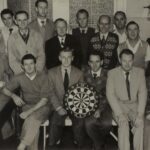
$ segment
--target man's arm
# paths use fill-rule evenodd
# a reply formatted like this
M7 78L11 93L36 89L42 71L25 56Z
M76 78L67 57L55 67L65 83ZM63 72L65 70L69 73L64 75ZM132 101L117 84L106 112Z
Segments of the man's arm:
M35 111L37 110L48 103L48 99L46 98L41 98L41 100L34 106L28 110L24 112L21 113L20 116L23 120L24 119L26 118Z
M16 51L14 39L11 35L10 38L8 40L8 58L9 64L11 68L15 74L18 74L24 71L23 70L21 67L21 63L18 61Z
M115 89L114 85L113 74L112 75L109 71L108 73L108 77L106 87L106 95L109 103L115 115L115 116L119 116L123 114L122 110L121 109L117 98L115 94Z
M45 59L44 46L44 42L40 34L37 34L38 40L36 41L37 43L38 52L37 53L37 61L36 66L38 71L41 72L42 72L45 66Z
M142 70L140 77L140 84L138 94L138 115L140 116L144 116L145 110L147 99L147 93L146 82L144 70Z

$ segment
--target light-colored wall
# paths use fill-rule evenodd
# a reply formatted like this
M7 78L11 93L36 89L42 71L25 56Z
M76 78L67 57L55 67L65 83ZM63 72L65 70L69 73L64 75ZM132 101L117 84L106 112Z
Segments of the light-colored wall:
M7 8L7 0L0 0L0 12L5 8ZM4 25L3 24L0 18L0 27Z

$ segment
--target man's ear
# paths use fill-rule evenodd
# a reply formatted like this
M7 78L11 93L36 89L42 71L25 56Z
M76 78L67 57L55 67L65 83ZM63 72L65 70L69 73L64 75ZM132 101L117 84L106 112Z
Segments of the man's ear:
M74 60L74 56L72 56L72 62Z
M16 20L15 18L14 20L15 24L18 25L17 21Z
M61 61L61 57L60 56L58 57L59 61Z
M101 67L103 64L103 60L101 60Z
M24 67L21 63L21 67L24 71Z

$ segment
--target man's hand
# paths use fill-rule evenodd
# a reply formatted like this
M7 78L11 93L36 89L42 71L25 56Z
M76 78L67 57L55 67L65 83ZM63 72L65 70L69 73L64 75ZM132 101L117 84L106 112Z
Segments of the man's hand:
M20 97L14 94L11 96L14 102L17 106L23 106L25 103Z
M128 120L127 116L124 115L126 114L122 114L118 116L118 122L119 126L126 125L128 124Z
M96 119L100 118L101 113L100 112L99 110L96 110L95 114L94 112L94 116Z
M4 87L5 86L5 82L1 81L0 82L0 89Z
M29 110L24 112L23 112L19 115L22 119L26 119L31 113Z
M144 125L144 117L140 116L137 116L134 123L134 126L137 128Z
M62 116L67 115L67 111L63 108L61 108L57 111L60 116Z

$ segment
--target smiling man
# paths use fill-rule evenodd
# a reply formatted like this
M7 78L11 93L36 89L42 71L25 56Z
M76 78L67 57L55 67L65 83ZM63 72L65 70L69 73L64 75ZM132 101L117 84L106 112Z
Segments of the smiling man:
M24 55L30 53L34 55L37 59L37 61L36 66L38 71L43 71L43 69L45 65L45 61L44 46L43 40L40 34L39 34L35 31L31 29L29 29L28 25L29 17L28 13L25 11L17 11L15 15L15 21L19 28L17 32L11 34L11 35L8 41L8 56L9 64L14 73L14 74L18 74L24 71L23 70L21 67L21 60Z
M129 131L129 123L130 123L132 127L132 131L134 139L133 140L134 150L143 150L143 139L144 117L145 109L147 98L147 91L145 77L144 70L133 66L134 56L133 52L131 50L127 49L123 49L119 56L120 60L121 66L118 67L108 72L108 76L106 88L106 92L108 101L112 109L114 115L114 119L115 119L118 125L118 142L119 150L130 150Z
M25 150L27 147L38 150L38 138L40 125L48 118L50 112L51 106L50 108L49 95L50 95L51 99L53 96L49 93L53 93L51 90L51 86L48 81L47 75L43 72L44 73L39 73L36 68L36 58L31 54L27 54L21 59L22 68L24 72L20 74L13 77L11 81L7 84L5 88L3 88L2 92L13 99L14 103L22 108L22 112L20 115L21 118L24 119L24 123L23 123L19 146L18 146L17 150ZM22 97L18 97L13 91L18 88L20 88L22 95Z
M150 61L150 48L147 42L140 39L140 30L139 26L136 22L132 21L131 21L127 24L126 28L127 40L123 43L119 45L118 49L118 53L119 55L122 50L123 49L127 48L129 49L133 52L135 56L134 61L134 65L138 67L140 67L144 69L146 69L148 64L148 61Z

